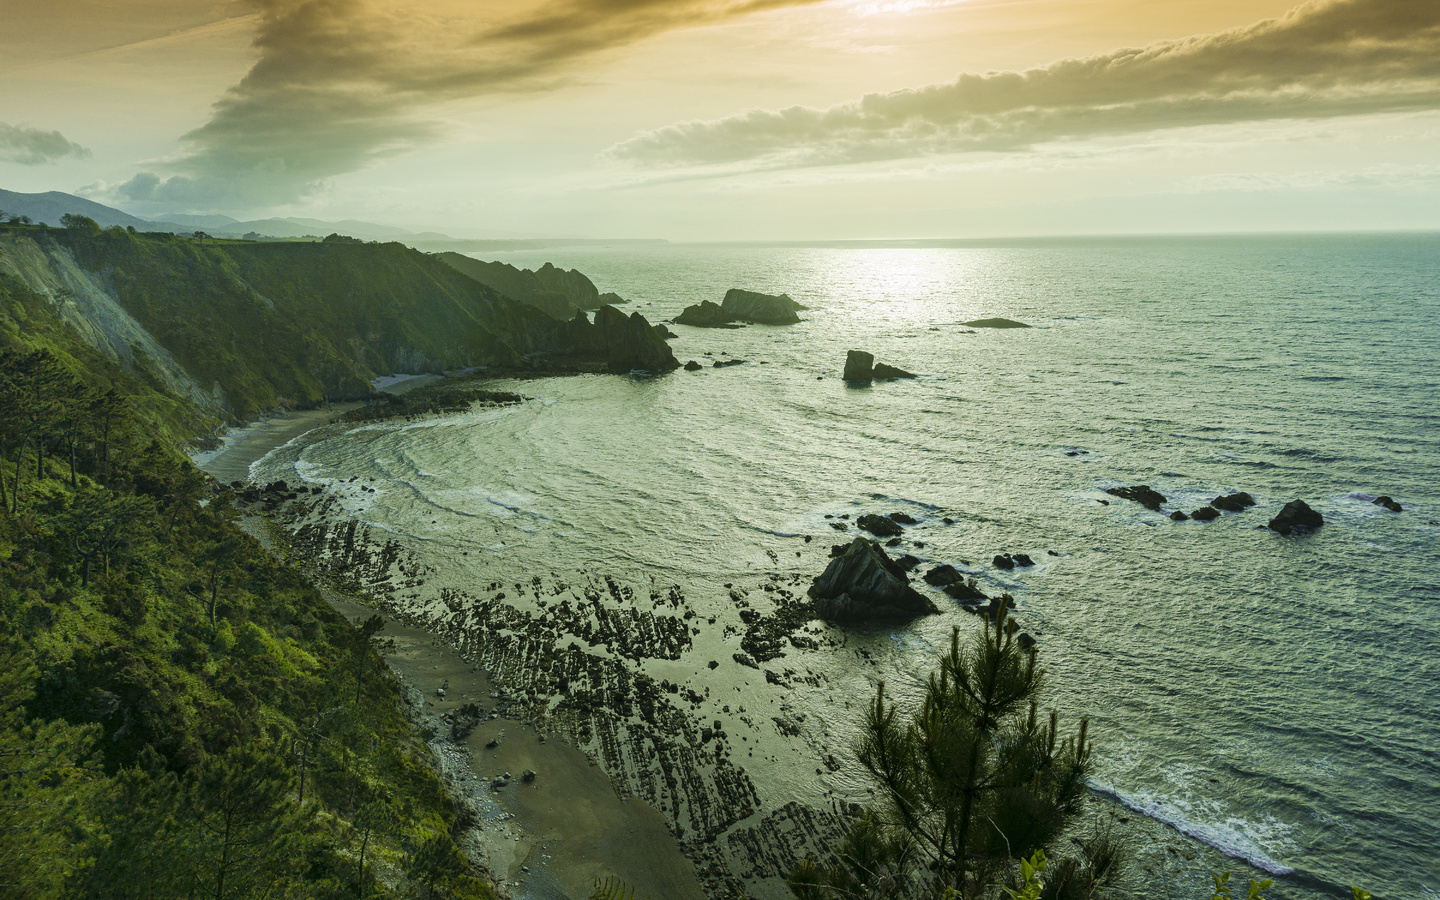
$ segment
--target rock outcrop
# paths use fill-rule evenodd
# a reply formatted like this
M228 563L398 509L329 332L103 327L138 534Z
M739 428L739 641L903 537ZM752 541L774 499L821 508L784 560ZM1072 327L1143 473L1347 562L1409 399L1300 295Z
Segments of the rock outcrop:
M1104 492L1118 497L1136 502L1153 511L1159 511L1160 506L1166 502L1166 498L1146 485L1135 485L1113 488L1107 488Z
M721 309L730 321L741 321L765 324L793 324L799 322L798 311L808 308L791 299L787 294L771 295L734 288L729 290L723 300Z
M845 552L831 561L822 575L815 579L808 594L816 600L815 609L817 615L834 622L851 622L892 619L905 619L938 612L934 604L910 586L904 569L892 560L878 544L863 538L857 538L846 548Z
M1376 498L1371 502L1375 505L1381 506L1387 510L1394 513L1399 513L1403 511L1403 507L1391 497L1387 495L1382 495Z
M737 327L736 322L783 325L800 322L797 312L807 308L785 295L769 295L738 289L730 289L719 306L709 300L688 307L674 319L675 323L697 327Z
M623 373L638 369L661 372L670 371L680 366L664 340L639 312L627 316L612 306L603 306L596 312L594 323L590 322L582 310L565 326L572 344L579 351L603 357L610 372Z
M1033 327L1028 324L1003 318L987 318L968 321L963 323L964 325L977 328L993 328L997 329L1020 328L1028 328Z
M879 363L874 366L872 374L874 379L879 380L910 379L918 376L905 370L882 363Z
M702 301L701 304L689 306L679 315L675 317L674 323L693 327L716 328L736 328L743 327L732 323L731 319L727 318L721 306L710 301Z
M847 353L843 375L843 379L847 381L870 381L873 377L874 356L866 351L852 350Z
M1216 509L1231 512L1238 512L1255 505L1256 501L1249 493L1241 491L1236 493L1221 495L1213 499L1209 505Z
M1211 506L1205 506L1193 511L1190 515L1195 521L1210 521L1219 518L1220 512L1215 508Z
M1289 535L1296 530L1312 530L1323 525L1323 516L1309 506L1303 500L1297 499L1286 504L1278 515L1271 519L1267 526L1281 535Z
M900 536L903 532L903 528L889 517L872 514L860 515L856 520L856 526L879 537L886 538Z
M843 375L844 380L854 382L865 382L873 380L890 380L902 378L916 378L916 374L882 363L876 365L873 355L865 351L851 350L847 354Z

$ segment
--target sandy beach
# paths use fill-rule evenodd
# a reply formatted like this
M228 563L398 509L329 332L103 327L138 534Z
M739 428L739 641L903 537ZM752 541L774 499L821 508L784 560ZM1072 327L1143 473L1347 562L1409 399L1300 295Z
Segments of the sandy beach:
M394 644L385 661L409 689L412 708L455 794L473 813L478 824L469 837L467 851L490 870L502 894L519 898L588 898L597 882L615 875L635 889L636 896L653 900L701 900L706 896L692 863L684 856L663 815L643 799L622 794L604 771L568 741L505 716L505 697L482 672L435 635L391 619L383 632ZM328 423L357 404L339 404L270 418L235 431L220 449L192 456L199 467L223 483L248 480L250 466L273 449ZM341 613L358 622L376 612L362 600L317 582L324 598ZM243 526L278 555L287 555L265 518L250 514ZM455 740L450 726L456 712L474 703L481 718L469 734Z

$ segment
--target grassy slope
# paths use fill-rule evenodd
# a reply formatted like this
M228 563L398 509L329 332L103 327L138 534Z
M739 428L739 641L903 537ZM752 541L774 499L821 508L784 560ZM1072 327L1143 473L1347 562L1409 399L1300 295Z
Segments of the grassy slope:
M277 563L235 527L227 499L211 496L204 480L168 439L196 425L193 412L96 354L49 313L49 300L0 275L0 460L13 498L14 464L19 458L24 489L18 512L0 511L0 892L7 897L356 896L359 847L369 852L365 896L489 896L452 844L458 814L430 765L428 751L404 716L399 689L372 647L292 569ZM16 423L33 394L22 363L34 350L46 351L59 373L46 392L72 400L114 388L127 398L121 422L108 441L109 466L102 465L99 433L91 426L80 427L76 485L70 484L69 455L60 453L60 412L40 413L45 459ZM215 278L209 294L249 302L228 287L226 267L188 249L154 251L167 267L193 266L197 279ZM249 844L227 850L219 823L238 809ZM113 529L104 551L84 560L105 528ZM302 758L309 783L302 803L297 791ZM224 886L216 880L227 859L231 870ZM386 883L374 882L377 859Z
M34 240L67 246L82 266L108 280L125 308L160 341L203 387L221 386L229 412L240 420L278 406L301 406L369 392L368 381L376 375L514 363L523 355L557 349L557 323L537 311L509 300L429 256L397 244L265 243L193 240L168 236L74 229L46 230L25 229Z

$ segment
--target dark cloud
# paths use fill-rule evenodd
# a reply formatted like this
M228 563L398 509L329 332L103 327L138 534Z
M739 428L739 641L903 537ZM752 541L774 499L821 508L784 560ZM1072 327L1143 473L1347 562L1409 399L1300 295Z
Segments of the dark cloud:
M717 21L774 7L800 5L818 0L566 0L541 7L529 18L477 32L475 26L426 14L421 8L387 9L365 0L251 0L260 13L256 45L261 57L245 77L217 102L210 122L184 136L190 152L173 166L174 174L163 181L146 176L126 184L123 190L143 193L146 199L198 206L262 206L293 201L317 189L330 177L355 170L433 138L439 127L425 113L436 103L497 92L547 89L563 82L590 58L670 29Z
M40 165L68 157L85 158L90 156L90 150L65 138L59 131L46 131L25 126L17 126L0 122L0 160L18 163L24 165Z
M649 165L796 167L901 158L976 150L1017 150L1048 141L1151 131L1164 128L1270 119L1299 119L1440 108L1440 3L1435 0L1320 0L1302 5L1282 17L1225 32L1085 58L1069 59L1026 71L963 75L953 82L865 97L825 109L797 107L776 111L753 110L717 120L681 123L641 134L606 151L613 158Z

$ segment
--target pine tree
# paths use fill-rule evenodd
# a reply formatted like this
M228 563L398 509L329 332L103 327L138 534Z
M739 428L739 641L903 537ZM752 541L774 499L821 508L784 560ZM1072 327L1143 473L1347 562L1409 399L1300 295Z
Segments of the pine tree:
M829 868L808 860L791 872L791 887L801 900L828 900L835 897L889 898L944 895L951 890L963 897L984 897L1017 869L1018 861L1059 839L1080 809L1091 752L1084 719L1073 737L1060 740L1057 714L1040 721L1036 700L1045 682L1033 645L1025 650L1016 639L1017 628L1001 603L969 647L962 647L958 628L937 673L931 674L920 708L908 716L886 698L883 682L869 710L857 756L880 790L882 802L857 820ZM1115 860L1108 841L1101 840L1085 863L1071 863L1062 897L1084 897L1113 874Z

